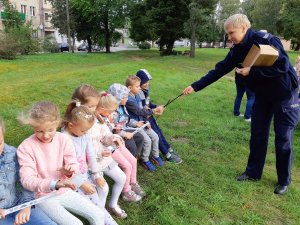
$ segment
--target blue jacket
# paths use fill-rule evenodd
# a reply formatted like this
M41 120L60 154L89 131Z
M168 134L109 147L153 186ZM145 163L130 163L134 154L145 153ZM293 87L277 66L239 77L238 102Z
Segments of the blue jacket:
M139 96L138 94L134 96L130 95L129 94L128 99L126 103L126 108L129 114L130 118L135 120L138 121L146 121L149 116L153 115L153 113L152 109L144 108L143 107L142 101Z
M157 105L153 104L150 99L149 92L150 94L150 90L148 90L142 89L138 94L141 100L143 107L147 106L148 107L151 109L153 109L157 107Z
M232 47L224 60L217 63L214 69L209 72L199 80L195 82L191 85L195 91L199 91L217 80L235 68L240 66L253 44L262 44L271 45L279 51L279 57L273 65L269 67L264 67L252 66L249 74L246 78L247 86L254 91L256 95L279 98L286 95L288 93L298 87L298 82L295 70L289 61L288 56L284 50L280 40L277 37L267 33L255 31L249 28L242 42Z
M10 208L23 203L30 201L34 199L34 193L26 190L21 187L19 180L19 167L16 155L16 148L12 146L5 144L4 149L0 157L0 208L5 209Z

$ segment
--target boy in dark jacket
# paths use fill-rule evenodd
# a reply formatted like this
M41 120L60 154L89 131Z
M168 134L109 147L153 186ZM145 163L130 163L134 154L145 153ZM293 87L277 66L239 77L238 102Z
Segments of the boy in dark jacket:
M153 130L158 134L159 138L159 148L161 152L165 155L167 161L177 164L181 163L182 159L177 155L168 142L165 137L163 133L153 116L151 115L148 119ZM150 101L149 90L149 82L152 78L148 71L145 69L139 69L141 70L137 71L136 76L140 78L141 79L140 88L141 86L141 91L139 92L139 96L142 102L143 107L146 108L155 109L157 106Z

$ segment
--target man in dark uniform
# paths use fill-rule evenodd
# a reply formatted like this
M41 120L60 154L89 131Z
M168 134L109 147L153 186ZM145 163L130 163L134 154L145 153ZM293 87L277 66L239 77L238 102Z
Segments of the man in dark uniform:
M235 178L239 181L252 180L258 180L261 178L265 161L267 149L270 126L273 116L274 118L275 144L276 152L276 164L278 184L274 192L276 194L285 194L291 181L292 151L292 138L294 129L298 122L299 109L298 94L298 82L295 70L289 61L288 56L284 50L280 40L276 37L270 34L262 32L257 32L251 29L250 23L246 15L240 14L235 14L228 18L224 24L224 29L233 45L225 59L216 64L215 69L211 70L199 80L184 89L183 93L186 95L195 91L199 91L217 80L235 68L236 73L245 77L248 87L255 92L256 99L253 108L251 124L250 153L247 166L245 172ZM254 43L259 44L271 45L277 49L279 53L279 57L273 65L269 67L262 67L256 66L241 68L241 64Z

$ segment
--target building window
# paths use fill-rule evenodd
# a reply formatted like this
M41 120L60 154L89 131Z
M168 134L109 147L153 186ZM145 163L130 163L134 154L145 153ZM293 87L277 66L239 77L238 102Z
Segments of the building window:
M49 21L51 17L51 14L47 13L45 13L45 21Z
M33 30L32 33L32 37L35 39L39 38L38 37L38 31L37 30Z
M25 5L21 5L21 13L26 14L27 8L27 6Z
M31 16L35 16L36 15L35 12L36 8L32 6L30 6L30 14Z

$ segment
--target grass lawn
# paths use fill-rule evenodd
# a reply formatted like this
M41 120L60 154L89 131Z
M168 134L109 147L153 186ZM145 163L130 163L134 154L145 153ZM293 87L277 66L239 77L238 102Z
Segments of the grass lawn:
M274 136L273 130L271 134L267 158L262 179L258 182L236 182L234 177L244 171L249 153L248 143L250 126L241 118L233 117L233 103L235 95L235 84L231 73L202 91L179 99L170 105L158 121L167 138L184 162L179 165L167 164L162 168L158 168L156 173L146 172L140 165L138 169L138 177L147 194L141 203L135 204L129 204L120 200L120 205L125 209L129 216L125 221L118 220L119 224L141 225L198 224L300 224L300 139L299 126L295 132L294 145L293 181L286 196L275 196L273 192L277 180L275 167ZM34 102L42 100L50 100L59 105L63 113L74 89L82 83L89 83L102 90L107 89L109 85L115 82L124 83L126 76L134 73L141 68L147 68L153 78L151 82L151 96L153 102L163 104L180 94L183 89L211 69L215 63L223 58L229 49L198 49L196 58L176 56L160 57L157 50L143 51L128 51L110 54L96 53L89 54L85 53L70 54L66 53L25 56L20 57L13 61L0 61L0 100L1 104L0 114L6 122L7 132L5 136L7 143L17 146L20 142L31 134L32 130L19 124L15 117L21 112L29 108ZM295 63L296 53L290 51L291 62ZM245 101L240 110L244 111Z

